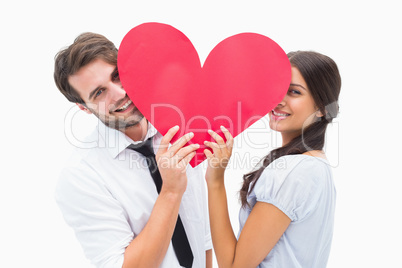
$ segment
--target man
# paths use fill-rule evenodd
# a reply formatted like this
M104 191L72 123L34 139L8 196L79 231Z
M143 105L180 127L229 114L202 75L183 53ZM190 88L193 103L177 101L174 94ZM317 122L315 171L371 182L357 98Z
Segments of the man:
M80 109L99 118L101 122L88 140L97 140L98 146L90 149L77 149L67 167L63 169L56 191L56 199L66 221L72 227L88 258L98 267L181 267L179 258L180 252L172 240L177 228L181 229L189 244L192 255L188 267L212 267L211 240L206 210L205 189L203 183L203 177L198 170L189 167L188 163L194 155L197 145L184 146L192 137L191 133L185 135L169 148L169 143L178 130L178 126L170 129L164 137L144 118L122 88L117 69L117 48L101 34L85 33L77 37L73 44L56 55L54 76L57 87L69 101L76 103ZM140 147L149 140L153 146L163 184L159 190L153 172L147 164L145 155L132 148ZM178 228L180 220L182 228ZM186 243L179 242L179 246Z

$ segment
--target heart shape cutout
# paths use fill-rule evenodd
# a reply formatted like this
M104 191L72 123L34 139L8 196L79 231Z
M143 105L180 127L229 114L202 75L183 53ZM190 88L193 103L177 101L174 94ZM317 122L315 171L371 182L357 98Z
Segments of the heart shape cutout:
M158 23L145 23L131 29L124 37L119 48L118 57L118 68L121 81L124 88L128 95L143 114L156 128L160 133L165 134L173 125L180 125L180 130L172 142L184 134L191 131L195 134L191 142L202 145L190 163L194 167L201 163L205 159L204 152L204 140L212 140L206 130L211 129L219 132L220 126L224 125L235 137L263 116L270 112L284 97L289 87L291 76L291 67L286 54L279 45L266 36L254 33L243 33L231 36L220 42L210 53L202 66L197 52L189 39L181 32L170 25Z

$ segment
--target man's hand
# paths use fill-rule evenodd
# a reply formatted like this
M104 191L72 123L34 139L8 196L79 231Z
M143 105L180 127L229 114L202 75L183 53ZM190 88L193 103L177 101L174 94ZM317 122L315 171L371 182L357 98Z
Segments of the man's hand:
M184 145L194 137L194 133L188 133L179 139L169 148L169 144L172 139L179 129L179 127L175 126L168 131L162 139L160 145L159 149L156 155L156 159L163 182L161 192L166 192L177 193L182 195L186 189L187 183L186 168L191 159L195 156L195 152L200 146L197 144L193 144L183 147Z
M160 171L163 182L160 194L159 194L147 223L144 228L140 233L130 244L126 249L124 259L123 268L142 267L159 267L163 260L169 247L176 224L182 196L187 186L186 166L195 154L195 150L200 146L195 144L183 147L194 135L189 133L180 138L169 148L169 144L173 137L177 132L180 127L177 126L170 129L162 139L157 153L155 157Z

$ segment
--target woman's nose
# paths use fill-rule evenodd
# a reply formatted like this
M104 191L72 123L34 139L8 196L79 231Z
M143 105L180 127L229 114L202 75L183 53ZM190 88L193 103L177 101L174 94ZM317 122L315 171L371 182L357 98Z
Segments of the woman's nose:
M281 101L278 105L279 106L283 107L284 106L286 105L287 94Z

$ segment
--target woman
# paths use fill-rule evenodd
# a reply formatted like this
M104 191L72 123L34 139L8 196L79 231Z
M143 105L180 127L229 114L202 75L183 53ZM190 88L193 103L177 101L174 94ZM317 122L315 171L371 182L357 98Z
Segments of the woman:
M340 91L341 81L338 69L334 61L326 56L315 52L299 51L288 54L292 69L291 83L286 96L270 113L270 128L280 132L282 137L282 147L273 150L261 161L262 167L244 176L244 182L240 192L242 207L240 213L240 233L237 241L230 224L224 182L224 172L232 151L233 138L226 128L220 127L227 142L215 132L209 131L215 142L204 142L211 150L204 151L209 163L206 175L208 190L210 221L213 243L219 267L289 267L326 267L332 239L334 219L335 199L336 193L329 164L323 151L326 127L338 113L337 101Z

